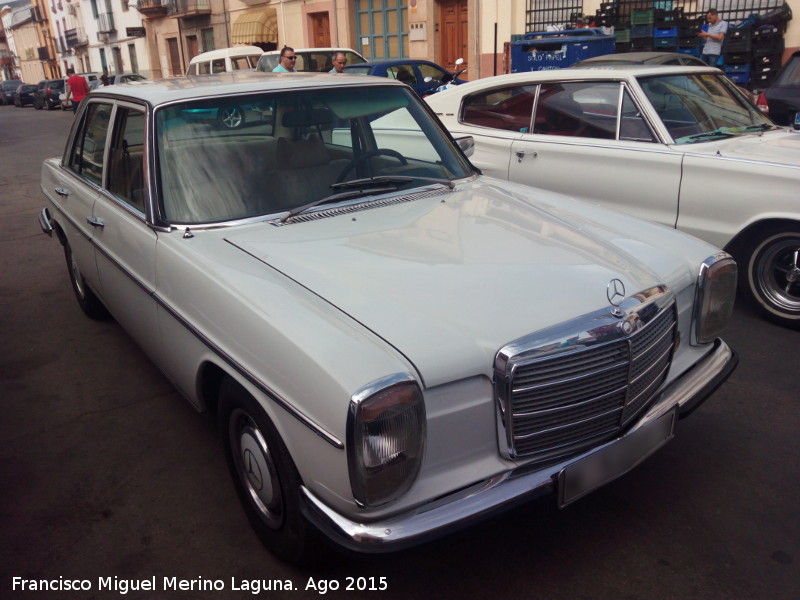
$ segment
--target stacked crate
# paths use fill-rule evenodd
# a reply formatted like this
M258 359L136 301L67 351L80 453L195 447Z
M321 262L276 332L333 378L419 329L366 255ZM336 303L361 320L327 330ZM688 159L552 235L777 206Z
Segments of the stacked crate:
M784 49L784 43L783 32L780 26L770 24L757 27L752 31L752 54L751 85L753 89L766 89L780 70L782 62L782 56Z
M667 10L659 8L654 9L654 38L653 42L654 50L672 51L676 51L679 37L679 21L682 15L682 9Z
M701 48L700 39L698 35L705 21L705 17L699 13L685 13L680 16L678 23L678 43L677 52L688 54L699 57Z
M631 16L630 20L631 26L630 32L631 46L631 51L653 51L654 13L654 9L649 9L635 9L631 11Z
M753 58L752 35L752 25L748 24L737 27L729 27L724 39L723 52L724 63L722 67L727 77L737 84L749 85Z

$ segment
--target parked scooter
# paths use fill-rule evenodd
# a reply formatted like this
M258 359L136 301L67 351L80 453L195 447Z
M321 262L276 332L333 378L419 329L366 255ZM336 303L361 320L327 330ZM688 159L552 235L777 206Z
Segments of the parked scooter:
M458 58L455 62L456 71L448 73L443 77L439 86L424 94L423 93L423 98L445 90L453 86L463 84L466 82L457 78L467 69L465 68L458 69L464 62L463 58ZM424 79L425 83L432 81L432 77L429 76Z

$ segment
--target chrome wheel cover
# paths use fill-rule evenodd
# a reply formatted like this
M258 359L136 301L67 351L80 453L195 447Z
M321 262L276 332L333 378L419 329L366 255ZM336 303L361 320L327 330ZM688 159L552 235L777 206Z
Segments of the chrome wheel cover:
M237 408L231 414L229 421L229 438L237 475L251 502L263 522L272 529L277 529L282 525L284 518L283 496L272 454L264 436L257 424L244 410Z
M787 234L781 234L768 239L760 246L755 255L751 278L759 294L769 303L782 312L800 313L800 238Z
M72 281L76 294L83 300L86 296L83 279L78 265L71 250L69 252L69 264Z
M243 124L243 115L241 109L237 107L226 107L220 110L219 117L220 121L227 127L233 129L237 128Z

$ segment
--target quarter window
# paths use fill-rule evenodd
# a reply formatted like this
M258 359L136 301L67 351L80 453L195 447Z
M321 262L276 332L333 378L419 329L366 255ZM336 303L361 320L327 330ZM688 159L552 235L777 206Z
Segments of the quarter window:
M401 65L393 66L387 69L388 78L398 80L406 84L411 85L418 83L417 78L411 65L409 64L405 64Z
M102 185L102 176L104 164L104 154L112 107L110 104L100 103L91 103L86 111L84 121L69 159L69 169L96 185Z
M464 123L490 128L521 132L528 132L531 120L531 115L536 94L536 85L528 86L514 86L505 88L495 89L468 97L465 101L462 119Z

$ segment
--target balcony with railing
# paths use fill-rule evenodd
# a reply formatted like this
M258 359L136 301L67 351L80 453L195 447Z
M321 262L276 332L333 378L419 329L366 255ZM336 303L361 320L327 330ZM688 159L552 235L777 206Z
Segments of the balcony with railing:
M211 14L211 4L210 0L174 0L174 10L171 15L174 17L189 17L208 14Z
M0 65L15 65L14 56L10 51L4 49L0 49Z
M138 0L137 6L137 10L146 17L162 17L174 11L174 0Z
M65 39L66 45L70 48L75 48L87 46L89 42L88 37L83 28L74 28L65 31Z
M50 49L46 46L42 46L37 48L39 60L44 61L48 61L56 59L52 54Z
M116 30L114 22L113 13L108 12L106 13L100 13L97 20L98 26L98 33L108 33L115 32Z

